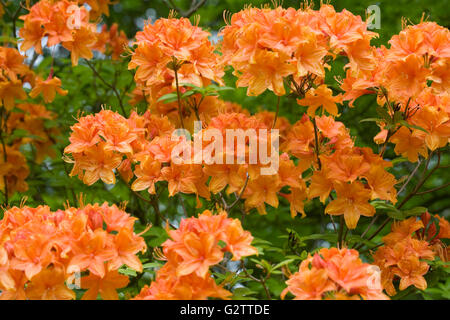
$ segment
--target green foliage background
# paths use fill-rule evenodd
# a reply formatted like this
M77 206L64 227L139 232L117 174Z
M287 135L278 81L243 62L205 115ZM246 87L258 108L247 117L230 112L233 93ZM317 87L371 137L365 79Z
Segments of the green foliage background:
M126 185L118 179L118 184L111 186L98 182L89 188L79 180L68 176L72 166L62 160L62 151L68 144L69 127L76 122L76 116L82 112L86 114L98 112L103 105L119 111L118 101L111 90L99 79L82 60L78 67L72 68L68 53L61 48L55 54L55 74L63 81L63 88L70 91L66 97L59 97L47 107L58 115L57 119L48 122L47 126L57 126L61 131L56 148L58 156L54 159L46 159L43 164L34 163L33 149L24 147L32 171L28 179L29 191L15 195L11 200L11 205L18 205L24 196L28 196L27 205L36 206L44 203L55 209L62 208L67 201L72 205L78 205L77 196L83 192L85 203L103 202L116 203L127 201L127 211L140 218L140 229L150 222L155 226L145 235L150 246L160 245L165 239L165 232L151 205L141 200L131 193ZM291 256L297 260L305 255L302 250L310 251L321 246L335 246L336 239L329 217L324 215L324 206L318 201L309 202L305 208L308 217L291 219L287 202L282 200L278 209L269 207L267 216L259 216L255 211L245 217L241 217L241 210L237 207L230 215L242 218L244 228L251 231L257 239L256 244L262 251L257 259L277 263ZM330 1L338 11L345 9L364 17L368 5L377 4L381 10L381 29L375 31L381 35L373 43L387 45L387 41L401 30L401 17L407 17L412 23L419 23L423 12L429 19L449 28L450 16L448 1L412 0L381 1L355 0ZM163 0L122 0L111 8L111 16L104 19L107 24L118 23L131 40L146 20L169 16L169 8ZM364 97L357 100L354 108L340 107L342 114L339 118L351 131L356 138L357 145L378 148L373 142L373 137L379 130L373 122L360 123L361 119L375 117L375 97ZM207 0L205 5L196 12L200 17L200 25L215 35L224 26L223 11L237 12L247 5L260 6L268 1ZM127 70L128 58L115 63L100 57L93 61L103 78L114 84L128 101L127 93L134 87L133 74ZM184 215L183 202L188 215L195 215L207 208L195 209L195 196L181 195L169 198L166 190L162 192L159 210L175 224ZM275 110L276 98L270 91L258 97L247 97L243 88L223 93L223 99L237 102L253 112L260 110ZM425 206L432 214L437 213L448 218L450 214L450 189L446 188L423 196L416 196L406 207ZM412 290L404 295L409 298L449 298L450 281L441 275L437 275L434 284L429 282L430 289L420 294ZM293 123L300 119L305 109L298 106L294 101L283 97L280 114ZM135 295L143 284L148 284L154 275L154 264L147 264L145 273L133 278L129 294ZM235 292L235 297L248 297L265 298L263 291L259 283L251 283ZM278 298L285 285L278 268L267 282L271 296ZM450 181L449 169L440 169L425 185L424 191ZM50 67L52 54L47 51L44 59L38 58L36 72L47 77ZM347 61L337 59L327 82L337 91L337 86L333 76L343 76L342 68ZM319 240L313 237L293 246L287 228L295 230L299 237L315 234L322 234ZM393 172L399 178L412 172L414 164L403 162L397 164ZM370 222L369 218L362 217L358 226L349 236L360 235ZM8 18L6 14L0 24L2 36L8 35ZM300 1L285 0L282 6L299 8ZM174 1L181 8L188 9L190 0ZM235 80L228 71L226 79L227 85L233 86ZM386 152L387 157L393 159L395 155L391 145ZM387 234L387 229L373 240L374 245L380 243L381 235ZM150 249L143 260L153 261ZM448 155L440 160L445 164L450 162ZM146 106L140 105L138 109L142 112ZM406 195L407 189L399 197ZM429 165L436 163L434 158ZM127 105L128 113L132 108ZM409 188L415 185L413 180ZM255 274L261 271L255 268Z

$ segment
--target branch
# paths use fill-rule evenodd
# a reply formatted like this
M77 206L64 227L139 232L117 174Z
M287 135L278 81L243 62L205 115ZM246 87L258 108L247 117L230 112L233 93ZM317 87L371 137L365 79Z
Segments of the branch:
M173 0L163 0L167 5L176 11L183 17L185 18L189 18L193 14L201 7L206 3L206 0L201 0L198 2L195 0L192 1L189 9L185 11L180 8L176 6Z
M85 60L87 65L88 65L97 77L108 87L113 90L113 91L117 98L119 102L120 107L124 116L127 117L127 116L124 105L122 99L122 98L116 87L113 85L112 85L105 80L95 68L96 67L87 60Z

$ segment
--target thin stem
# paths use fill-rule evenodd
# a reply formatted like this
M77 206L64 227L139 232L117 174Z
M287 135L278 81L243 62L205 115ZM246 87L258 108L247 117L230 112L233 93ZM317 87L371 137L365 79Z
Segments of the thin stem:
M198 2L195 0L192 1L189 9L185 11L184 11L174 4L173 0L163 0L167 5L176 11L183 17L188 18L193 14L202 6L206 3L206 0L202 0Z
M431 189L430 189L426 191L416 193L415 195L422 195L430 193L436 191L446 188L449 186L450 186L450 182L448 183L447 183L441 186Z
M342 214L340 217L339 227L338 240L338 247L341 248L342 248L343 233L344 227L344 218Z
M3 133L7 134L7 116L6 109L4 106L1 110L0 118L3 122L3 123L0 127L0 141L2 146L4 162L5 166L8 160L6 148L6 144L3 135ZM4 206L7 207L9 206L8 183L7 176L5 175L4 174L3 179L5 192L4 193L5 197L5 201ZM3 114L5 115L3 118Z
M247 177L244 185L236 199L230 206L229 204L226 208L227 213L228 212L238 203L242 196L248 184L249 179L249 175L247 172Z
M367 233L377 220L379 216L377 214L371 221L367 228L365 230L361 235L362 240ZM354 248L356 247L356 243L353 247Z
M409 183L412 178L416 173L421 164L421 162L419 158L417 166L415 168L409 176L408 178L402 186L398 192L399 195L406 187Z
M113 91L118 100L119 104L119 105L124 116L127 117L127 112L126 114L125 108L123 103L122 98L116 87L113 85L112 85L105 80L96 69L94 65L92 64L87 60L85 60L87 64L98 78L108 87Z
M382 231L387 224L391 221L391 218L389 216L378 228L368 239L369 241L371 240ZM364 245L364 244L360 243L357 247L354 248L357 250L361 249Z
M276 111L273 124L272 128L275 128L278 117L280 104L281 96L277 96L277 102Z
M320 171L321 169L321 163L319 151L319 143L318 134L318 130L315 117L313 119L314 130L315 142L315 152L317 159L318 167Z
M179 114L181 127L184 129L185 128L183 120L182 107L181 102L181 98L179 86L178 73L178 67L174 67L175 78L176 84L177 97L178 103L178 112Z
M246 276L251 279L257 282L261 283L261 284L263 287L268 300L272 300L270 293L265 283L267 279L263 279L265 278L261 276L260 279L257 278L248 273L247 269L245 268L245 264L243 260L241 260L241 267Z

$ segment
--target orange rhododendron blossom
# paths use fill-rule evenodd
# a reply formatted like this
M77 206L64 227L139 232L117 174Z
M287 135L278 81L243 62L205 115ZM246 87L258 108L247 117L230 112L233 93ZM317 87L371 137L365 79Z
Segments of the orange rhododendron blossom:
M220 263L224 257L224 252L230 252L233 256L233 260L239 260L243 257L258 254L258 250L251 245L253 238L249 232L243 229L239 220L228 218L226 212L223 211L213 215L211 211L205 211L196 218L181 219L179 228L175 230L168 230L170 239L163 243L163 252L167 260L166 264L157 272L156 280L148 287L147 285L135 299L149 300L196 299L205 299L209 297L215 297L224 299L230 296L230 292L217 285L208 268ZM219 245L221 241L225 246Z
M163 115L175 114L175 119L189 116L184 113L189 112L180 106L171 109L172 103L167 105L157 100L166 94L174 93L178 85L182 91L191 84L200 87L207 86L213 81L223 85L222 78L224 74L223 65L215 51L215 47L208 38L210 34L196 25L192 25L189 19L183 18L178 19L174 18L164 19L157 19L153 24L146 24L143 31L136 33L136 48L132 53L131 60L128 66L129 70L136 69L135 80L138 86L142 88L142 94L150 104L152 108L165 108L166 110L159 110L158 114ZM202 107L210 105L206 100ZM182 114L177 113L181 110Z
M311 83L319 83L325 76L325 67L329 67L327 63L328 58L332 59L336 54L340 53L348 55L352 63L363 62L367 65L364 69L371 69L370 59L362 55L360 51L371 52L370 39L376 35L367 30L367 25L358 17L345 10L339 13L335 12L333 7L329 5L322 5L320 10L313 10L309 5L299 10L263 7L262 9L249 7L233 15L221 33L223 37L222 48L224 61L234 68L234 73L238 78L237 86L248 87L247 95L258 95L267 89L280 96L285 94L284 78L294 82L294 87L298 94L302 95L311 88ZM337 114L337 109L334 103L324 103L323 106L332 114Z
M338 109L336 104L341 102L341 95L335 96L332 95L332 90L325 85L320 85L317 89L313 89L307 92L305 98L297 101L300 105L309 107L308 108L307 112L310 117L314 117L317 109L321 107L323 108L322 111L327 111L330 115L337 116L338 114Z
M41 93L46 103L52 103L55 98L57 93L62 96L67 95L68 91L61 88L61 81L59 78L55 77L44 80L38 77L36 81L36 85L35 86L30 93L30 97L35 98Z
M310 256L300 264L299 271L292 275L287 282L288 287L281 293L283 299L289 291L298 300L347 299L384 300L389 298L382 293L383 288L380 282L380 278L377 274L377 267L366 263L362 262L356 250L331 248L323 248L317 253Z
M6 211L0 222L0 292L0 299L43 299L58 300L75 299L75 293L65 282L70 283L76 277L75 273L85 272L86 276L81 279L82 288L89 289L82 298L87 299L97 299L98 292L105 299L118 299L116 289L124 287L128 282L128 277L119 274L118 269L124 265L142 271L141 263L136 253L145 251L146 247L143 238L133 232L134 218L115 205L111 206L106 204L84 205L80 208L69 208L52 212L48 206L12 208Z
M400 277L399 290L403 290L412 285L421 290L427 289L427 283L424 277L428 272L430 266L425 260L433 261L437 255L445 262L449 260L445 249L446 245L440 240L450 238L450 225L448 221L438 216L432 216L427 212L422 215L420 221L415 217L410 218L393 224L391 233L383 237L384 246L380 247L373 255L374 261L381 269L381 279L386 292L390 295L395 295L396 291L393 281ZM436 234L436 225L438 225L443 230Z
M347 183L339 183L335 185L337 195L337 199L331 201L327 206L324 212L331 215L344 215L345 221L348 228L352 229L356 228L357 223L361 215L369 217L375 215L375 208L368 203L371 194L370 190L365 188L360 182L356 181L349 184Z
M38 53L42 55L42 41L44 37L48 37L47 46L51 47L60 44L71 52L71 59L73 67L77 65L79 58L91 59L93 56L92 50L97 50L104 53L111 54L113 59L117 60L127 44L127 39L124 33L118 31L117 25L112 26L107 38L103 41L108 43L108 51L105 50L105 45L100 44L102 38L106 31L104 28L101 33L97 34L95 24L89 22L92 20L97 20L102 13L106 14L110 13L108 7L113 2L110 0L80 0L76 2L65 0L41 0L31 7L28 14L20 17L24 22L24 27L19 30L19 34L22 39L21 46L21 50L26 51L32 48ZM89 4L90 11L83 4Z

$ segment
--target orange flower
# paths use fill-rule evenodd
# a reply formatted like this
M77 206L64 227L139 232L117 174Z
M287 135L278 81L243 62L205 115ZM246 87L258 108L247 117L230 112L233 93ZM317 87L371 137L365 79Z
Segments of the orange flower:
M411 285L413 285L421 290L425 290L427 287L427 282L423 276L428 272L429 266L426 262L421 262L418 258L413 256L409 256L409 257L405 259L400 261L397 265L398 267L393 269L393 273L398 276L401 277L399 289L404 290Z
M30 97L35 98L40 94L42 94L46 103L51 103L55 99L56 93L62 96L67 95L68 91L61 88L61 80L56 77L46 79L48 80L43 80L39 77L37 77L36 84L30 93Z
M400 277L400 284L399 289L404 290L412 284L421 290L425 290L427 286L427 282L423 276L428 272L429 268L428 263L421 260L434 260L434 256L440 252L437 246L433 246L425 240L425 228L428 228L428 224L427 215L422 215L422 222L414 217L393 223L391 233L382 238L385 245L379 248L374 254L374 263L378 265L382 270L381 276L383 285L389 295L395 295L396 291L392 281ZM440 240L436 240L436 245Z
M134 234L132 229L122 228L117 234L114 239L115 247L117 251L117 254L108 265L109 270L114 270L119 269L122 265L126 265L131 268L139 272L142 272L142 264L137 255L138 252L140 251L144 252L146 248L145 241L144 243L143 238Z
M355 250L331 248L324 248L312 256L311 255L300 264L299 271L292 275L287 282L288 287L282 292L281 296L283 299L288 292L292 293L296 299L309 300L313 300L351 298L356 299L383 300L388 298L382 292L382 287L379 279L373 271L374 266L362 262L357 251Z
M18 80L8 81L1 81L0 77L0 106L4 106L8 110L13 109L16 99L22 100L28 98L24 90L23 91L23 86L22 82Z
M228 225L225 231L226 239L224 241L227 245L225 249L233 254L233 260L235 261L239 260L243 257L247 256L256 255L258 254L258 250L250 245L252 244L253 238L249 232L243 230L240 220L234 219Z
M409 161L413 162L417 162L419 154L426 158L428 154L427 150L424 144L424 141L421 135L416 131L411 132L407 127L401 127L392 137L390 141L396 144L394 150L396 154L400 154L405 157L407 157Z
M122 288L128 285L129 281L128 277L119 273L116 269L111 271L107 271L103 277L100 277L94 274L89 275L81 278L81 289L89 289L83 294L82 300L96 300L99 293L103 300L119 300L118 294L116 289Z
M115 184L116 179L115 176L114 169L118 168L122 161L122 156L112 151L105 150L105 143L101 143L86 150L83 155L79 157L74 154L75 161L78 162L78 167L74 167L70 175L73 176L82 173L77 170L83 170L82 178L84 183L90 186L100 179L107 184Z
M71 60L73 66L77 66L79 58L84 58L88 60L93 58L92 47L95 43L96 39L94 32L89 28L85 27L80 27L82 28L77 29L73 36L73 41L65 41L61 44L68 50L71 51Z
M107 234L104 230L97 229L92 232L83 234L79 240L74 244L73 251L74 255L69 263L67 271L68 273L88 269L93 274L102 278L106 275L105 262L112 259L116 256L116 251L112 245L111 236Z
M37 275L32 278L30 283L27 286L25 292L27 296L30 300L72 300L76 298L75 292L69 289L65 284L65 276L64 272L61 267L56 267L52 268L48 268L44 270Z
M152 156L146 156L145 159L141 161L139 165L136 169L134 173L137 178L133 183L131 187L134 191L141 191L147 189L150 194L155 194L155 183L160 180L161 172L161 163L153 158Z
M305 98L297 100L297 103L302 106L307 106L308 108L307 112L310 117L314 117L317 109L322 106L323 108L322 112L325 111L334 116L338 116L338 109L336 105L338 103L342 103L342 95L333 96L332 90L325 85L321 85L316 89L312 89L307 92Z
M236 86L241 87L248 87L247 94L253 96L259 95L267 89L273 91L276 95L280 96L285 94L283 79L288 76L293 74L295 71L295 66L286 62L287 57L281 53L267 51L265 50L258 50L254 55L252 64L246 65L241 72L243 73L236 83Z
M339 182L335 184L337 199L330 202L325 209L325 213L332 215L344 215L345 221L348 228L352 229L356 228L357 223L361 215L369 217L375 215L375 208L368 203L368 201L371 197L371 193L369 189L365 188L363 184L357 180L349 184Z

